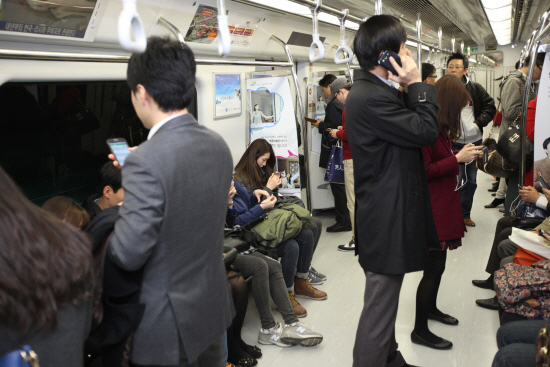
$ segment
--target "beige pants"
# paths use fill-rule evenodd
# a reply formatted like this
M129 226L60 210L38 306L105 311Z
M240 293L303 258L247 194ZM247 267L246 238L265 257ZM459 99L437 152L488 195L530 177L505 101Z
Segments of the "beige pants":
M344 172L345 186L347 201L347 205L349 212L351 222L352 226L352 230L353 236L355 233L355 229L354 231L355 223L354 217L355 203L354 181L353 164L353 159L349 159L344 161Z

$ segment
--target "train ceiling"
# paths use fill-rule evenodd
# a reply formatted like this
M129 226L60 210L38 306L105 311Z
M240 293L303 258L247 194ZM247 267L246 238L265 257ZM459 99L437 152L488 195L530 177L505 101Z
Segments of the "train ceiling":
M400 17L408 27L409 31L414 30L417 16L420 12L425 34L432 42L437 40L437 31L440 26L443 32L443 37L448 40L455 36L457 47L463 40L466 46L492 44L496 44L496 40L490 26L480 0L460 0L456 1L442 0L382 0L382 12ZM513 42L526 42L529 38L541 15L550 8L550 0L517 0L514 11ZM366 17L375 13L375 0L324 0L323 4L339 9L349 8L351 14L360 17ZM528 28L524 24L529 24Z

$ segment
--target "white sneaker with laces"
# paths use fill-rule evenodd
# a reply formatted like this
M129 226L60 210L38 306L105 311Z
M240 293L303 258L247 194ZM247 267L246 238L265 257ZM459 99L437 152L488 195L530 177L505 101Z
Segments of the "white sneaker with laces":
M280 347L289 347L297 343L291 344L287 343L281 340L281 336L283 329L280 324L281 323L276 323L276 325L269 329L265 329L261 328L259 332L258 343L266 345L272 344L276 345Z
M281 335L281 340L289 344L299 344L306 347L309 347L317 345L321 343L324 337L319 333L315 332L310 329L308 329L306 325L300 322L294 322L296 323L285 325Z

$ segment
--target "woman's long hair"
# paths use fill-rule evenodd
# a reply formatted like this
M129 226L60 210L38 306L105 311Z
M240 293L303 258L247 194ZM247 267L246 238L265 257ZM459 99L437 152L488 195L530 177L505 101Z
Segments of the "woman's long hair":
M446 75L437 81L435 85L437 92L437 100L440 106L438 113L438 118L440 126L440 132L452 141L456 141L460 136L460 122L461 112L464 107L471 103L471 99L463 82L454 75Z
M46 201L41 208L53 214L64 222L71 224L82 230L88 225L90 221L89 216L85 209L73 200L70 198L63 196L54 196Z
M34 205L26 198L4 170L0 166L0 323L15 328L24 334L32 330L47 330L56 326L58 309L65 304L71 303L77 306L91 297L92 278L92 259L90 243L86 235L71 225L64 223L50 213Z
M244 184L248 189L261 188L265 186L274 169L276 161L275 155L271 144L264 139L257 139L252 142L246 150L235 168L235 175L234 179ZM270 153L270 157L266 163L266 165L263 170L258 167L257 159L267 153Z

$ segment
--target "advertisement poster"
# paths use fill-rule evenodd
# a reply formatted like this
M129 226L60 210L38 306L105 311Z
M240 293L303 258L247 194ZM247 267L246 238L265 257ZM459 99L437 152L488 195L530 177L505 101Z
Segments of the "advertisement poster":
M534 175L537 177L542 174L547 183L550 184L550 124L547 122L550 115L550 53L546 53L544 64L541 74L538 92L538 98L536 106L535 127L534 156Z
M260 138L266 139L272 145L277 161L275 170L281 173L282 183L280 193L287 195L300 195L300 174L295 113L288 78L284 77L272 77L248 79L247 84L248 112L250 128L250 142Z
M217 36L218 32L218 25L217 18L218 12L216 7L206 6L201 4L198 7L185 37L185 42L193 42L204 43L211 44Z
M247 21L243 24L231 25L229 27L229 31L231 35L232 46L233 45L244 47L249 47L251 37L253 36L258 27L258 21L254 25L251 21Z
M214 73L213 77L215 88L215 107L214 118L222 118L231 116L240 115L242 111L241 92L241 78L240 74L220 74Z
M67 38L87 40L92 41L95 34L95 22L98 16L96 9L99 9L101 0L77 0L49 2L39 0L4 0L0 2L0 33L8 32L36 36L36 35L62 39Z

